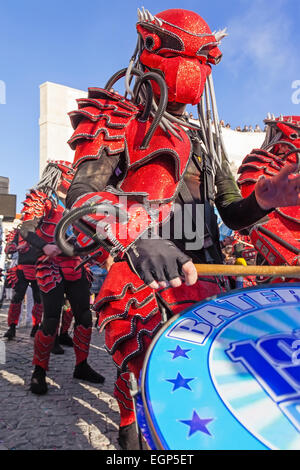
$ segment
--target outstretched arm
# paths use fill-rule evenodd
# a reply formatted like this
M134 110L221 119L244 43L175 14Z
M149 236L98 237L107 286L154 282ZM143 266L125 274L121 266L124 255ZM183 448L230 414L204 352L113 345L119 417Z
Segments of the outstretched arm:
M265 210L268 210L274 207L282 207L295 206L300 204L300 173L296 174L298 171L298 164L294 165L286 165L277 175L270 178L267 178L263 176L258 180L255 186L255 196L260 207Z
M266 209L259 205L256 195L254 190L248 197L243 198L236 182L230 168L228 161L224 159L223 161L222 168L217 170L215 183L217 191L216 196L216 206L224 223L232 230L240 230L252 225L267 215L275 206L271 206Z

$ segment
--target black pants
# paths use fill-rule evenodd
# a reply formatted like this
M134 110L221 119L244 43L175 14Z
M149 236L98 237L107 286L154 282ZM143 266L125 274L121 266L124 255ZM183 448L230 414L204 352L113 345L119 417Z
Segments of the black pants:
M17 274L18 280L14 288L13 292L12 303L17 303L15 304L21 303L24 299L27 289L29 285L31 286L33 295L34 303L38 303L39 304L41 303L41 299L40 292L37 281L35 280L28 280L26 279L22 270L18 269Z
M89 301L90 297L90 286L85 274L83 272L81 279L74 281L67 281L65 279L49 292L45 293L41 292L44 309L42 328L44 335L54 335L59 324L62 309L66 296L70 303L75 320L75 325L82 325L86 328L92 327L92 315L90 311L90 305Z

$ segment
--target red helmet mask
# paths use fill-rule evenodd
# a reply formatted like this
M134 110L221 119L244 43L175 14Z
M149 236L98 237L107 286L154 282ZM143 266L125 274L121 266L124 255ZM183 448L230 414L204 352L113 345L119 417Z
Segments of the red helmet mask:
M137 24L137 30L143 42L143 50L140 56L140 62L149 70L153 70L163 75L168 87L168 101L195 105L200 103L206 80L211 72L211 64L217 64L221 59L222 55L218 47L221 38L225 36L224 30L214 35L205 21L196 13L181 9L170 9L153 16L147 11L140 14L140 20ZM152 83L154 93L159 96L160 91L156 83Z

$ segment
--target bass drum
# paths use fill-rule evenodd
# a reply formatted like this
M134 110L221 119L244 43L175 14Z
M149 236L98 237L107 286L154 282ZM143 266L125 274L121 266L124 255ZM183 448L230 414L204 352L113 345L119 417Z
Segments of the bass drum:
M173 318L163 326L149 348L142 371L136 403L137 420L141 431L151 449L160 450L233 450L300 449L300 283L269 285L232 291L196 304Z

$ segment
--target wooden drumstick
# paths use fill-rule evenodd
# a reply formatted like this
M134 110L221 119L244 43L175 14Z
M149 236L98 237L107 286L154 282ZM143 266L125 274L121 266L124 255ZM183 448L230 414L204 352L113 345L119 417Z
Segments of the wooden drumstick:
M254 276L273 277L277 277L300 278L300 266L271 266L249 265L245 266L241 265L232 265L210 264L196 264L197 274L203 276L207 275L214 276Z

